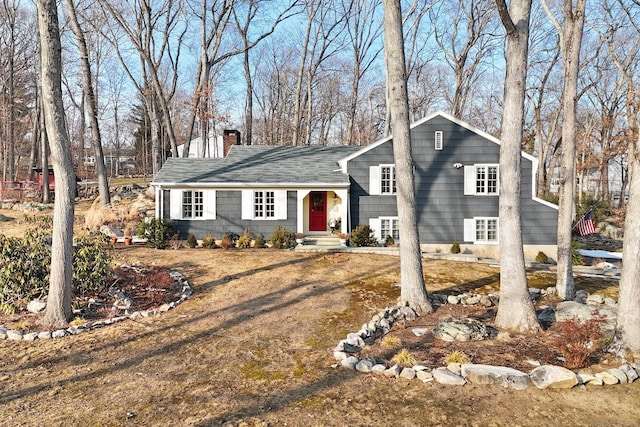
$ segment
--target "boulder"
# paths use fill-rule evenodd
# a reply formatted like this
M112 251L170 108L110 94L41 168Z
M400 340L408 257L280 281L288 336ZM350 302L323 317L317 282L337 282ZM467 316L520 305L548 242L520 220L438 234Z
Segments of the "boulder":
M549 365L543 365L533 370L529 375L531 382L540 389L545 389L549 388L554 389L566 389L574 387L579 382L576 374L570 370L559 366Z
M622 364L624 365L620 366L620 370L627 376L629 384L633 382L639 378L639 375L633 367L629 364Z
M341 361L341 365L344 367L351 369L355 369L356 364L358 363L358 359L356 357L352 356L350 356Z
M604 384L603 380L591 374L587 373L578 373L577 376L580 384L587 384L600 385L600 386Z
M608 372L607 371L603 371L595 374L595 377L602 380L606 385L613 385L618 384L619 381L620 380Z
M432 374L435 381L441 384L450 385L462 385L466 384L466 380L461 376L454 373L450 371L445 367L441 367L432 371Z
M506 388L510 388L518 390L524 390L529 386L530 380L527 374L518 370L506 367L477 364L463 364L461 368L461 375L471 384L496 384Z
M412 368L404 367L400 373L399 377L402 378L411 380L411 379L415 378L416 374L416 371Z
M399 377L401 370L400 365L399 367L397 364L387 369L383 372L383 375L387 377Z
M39 313L45 310L46 308L46 301L40 300L31 300L27 305L27 310L31 313Z
M356 363L355 368L358 372L361 372L366 373L371 372L373 367L375 364L375 360L367 358L365 358Z
M627 376L621 369L617 368L610 368L609 370L608 368L608 373L612 375L618 379L620 383L624 384L629 382Z
M489 337L490 334L486 326L481 322L474 319L466 318L448 318L437 324L433 331L433 335L445 341L476 341L483 340Z

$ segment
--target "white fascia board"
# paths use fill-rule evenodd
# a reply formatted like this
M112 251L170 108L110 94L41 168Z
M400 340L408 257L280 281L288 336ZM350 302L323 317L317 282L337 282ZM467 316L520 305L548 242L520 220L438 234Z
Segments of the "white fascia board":
M306 184L288 183L259 183L255 182L237 183L210 183L190 182L178 183L172 182L170 183L152 183L151 185L157 186L160 188L210 188L214 189L235 188L272 188L289 189L294 190L298 188L326 189L329 190L336 188L350 188L350 183L310 183Z

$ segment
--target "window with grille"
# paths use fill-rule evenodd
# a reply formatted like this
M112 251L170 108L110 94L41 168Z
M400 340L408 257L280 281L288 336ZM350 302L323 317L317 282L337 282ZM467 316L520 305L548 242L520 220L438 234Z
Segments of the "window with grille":
M380 168L381 188L380 186L381 194L396 194L396 184L395 167L392 165L382 165Z
M275 218L275 191L254 191L254 218Z
M183 191L182 198L182 218L202 218L204 213L204 195L203 191Z

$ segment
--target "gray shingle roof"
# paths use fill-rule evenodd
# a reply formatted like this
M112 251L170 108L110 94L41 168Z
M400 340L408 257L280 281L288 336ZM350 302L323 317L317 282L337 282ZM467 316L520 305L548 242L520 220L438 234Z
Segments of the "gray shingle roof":
M269 184L349 184L349 177L339 170L338 160L352 154L361 147L338 146L334 147L318 146L295 147L291 146L233 146L225 159L179 158L169 158L154 178L153 182L166 184L195 183L229 185L246 183Z

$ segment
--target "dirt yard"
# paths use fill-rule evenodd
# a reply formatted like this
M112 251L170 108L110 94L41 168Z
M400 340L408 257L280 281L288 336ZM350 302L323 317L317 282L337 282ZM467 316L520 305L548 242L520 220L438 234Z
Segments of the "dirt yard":
M335 368L331 349L349 332L355 331L377 311L396 302L399 261L396 256L300 254L291 251L182 249L165 251L123 246L114 250L115 261L164 266L181 271L194 286L194 296L176 309L156 317L127 321L79 335L56 340L28 342L0 341L0 426L118 426L122 425L159 426L265 426L276 425L303 426L508 426L631 426L640 424L640 383L559 391L540 391L533 387L521 392L496 387L467 385L460 387L392 379ZM429 291L472 290L480 292L497 288L498 269L489 265L425 261L425 274ZM530 280L541 286L553 283L553 275L537 273ZM524 354L514 348L515 356Z

